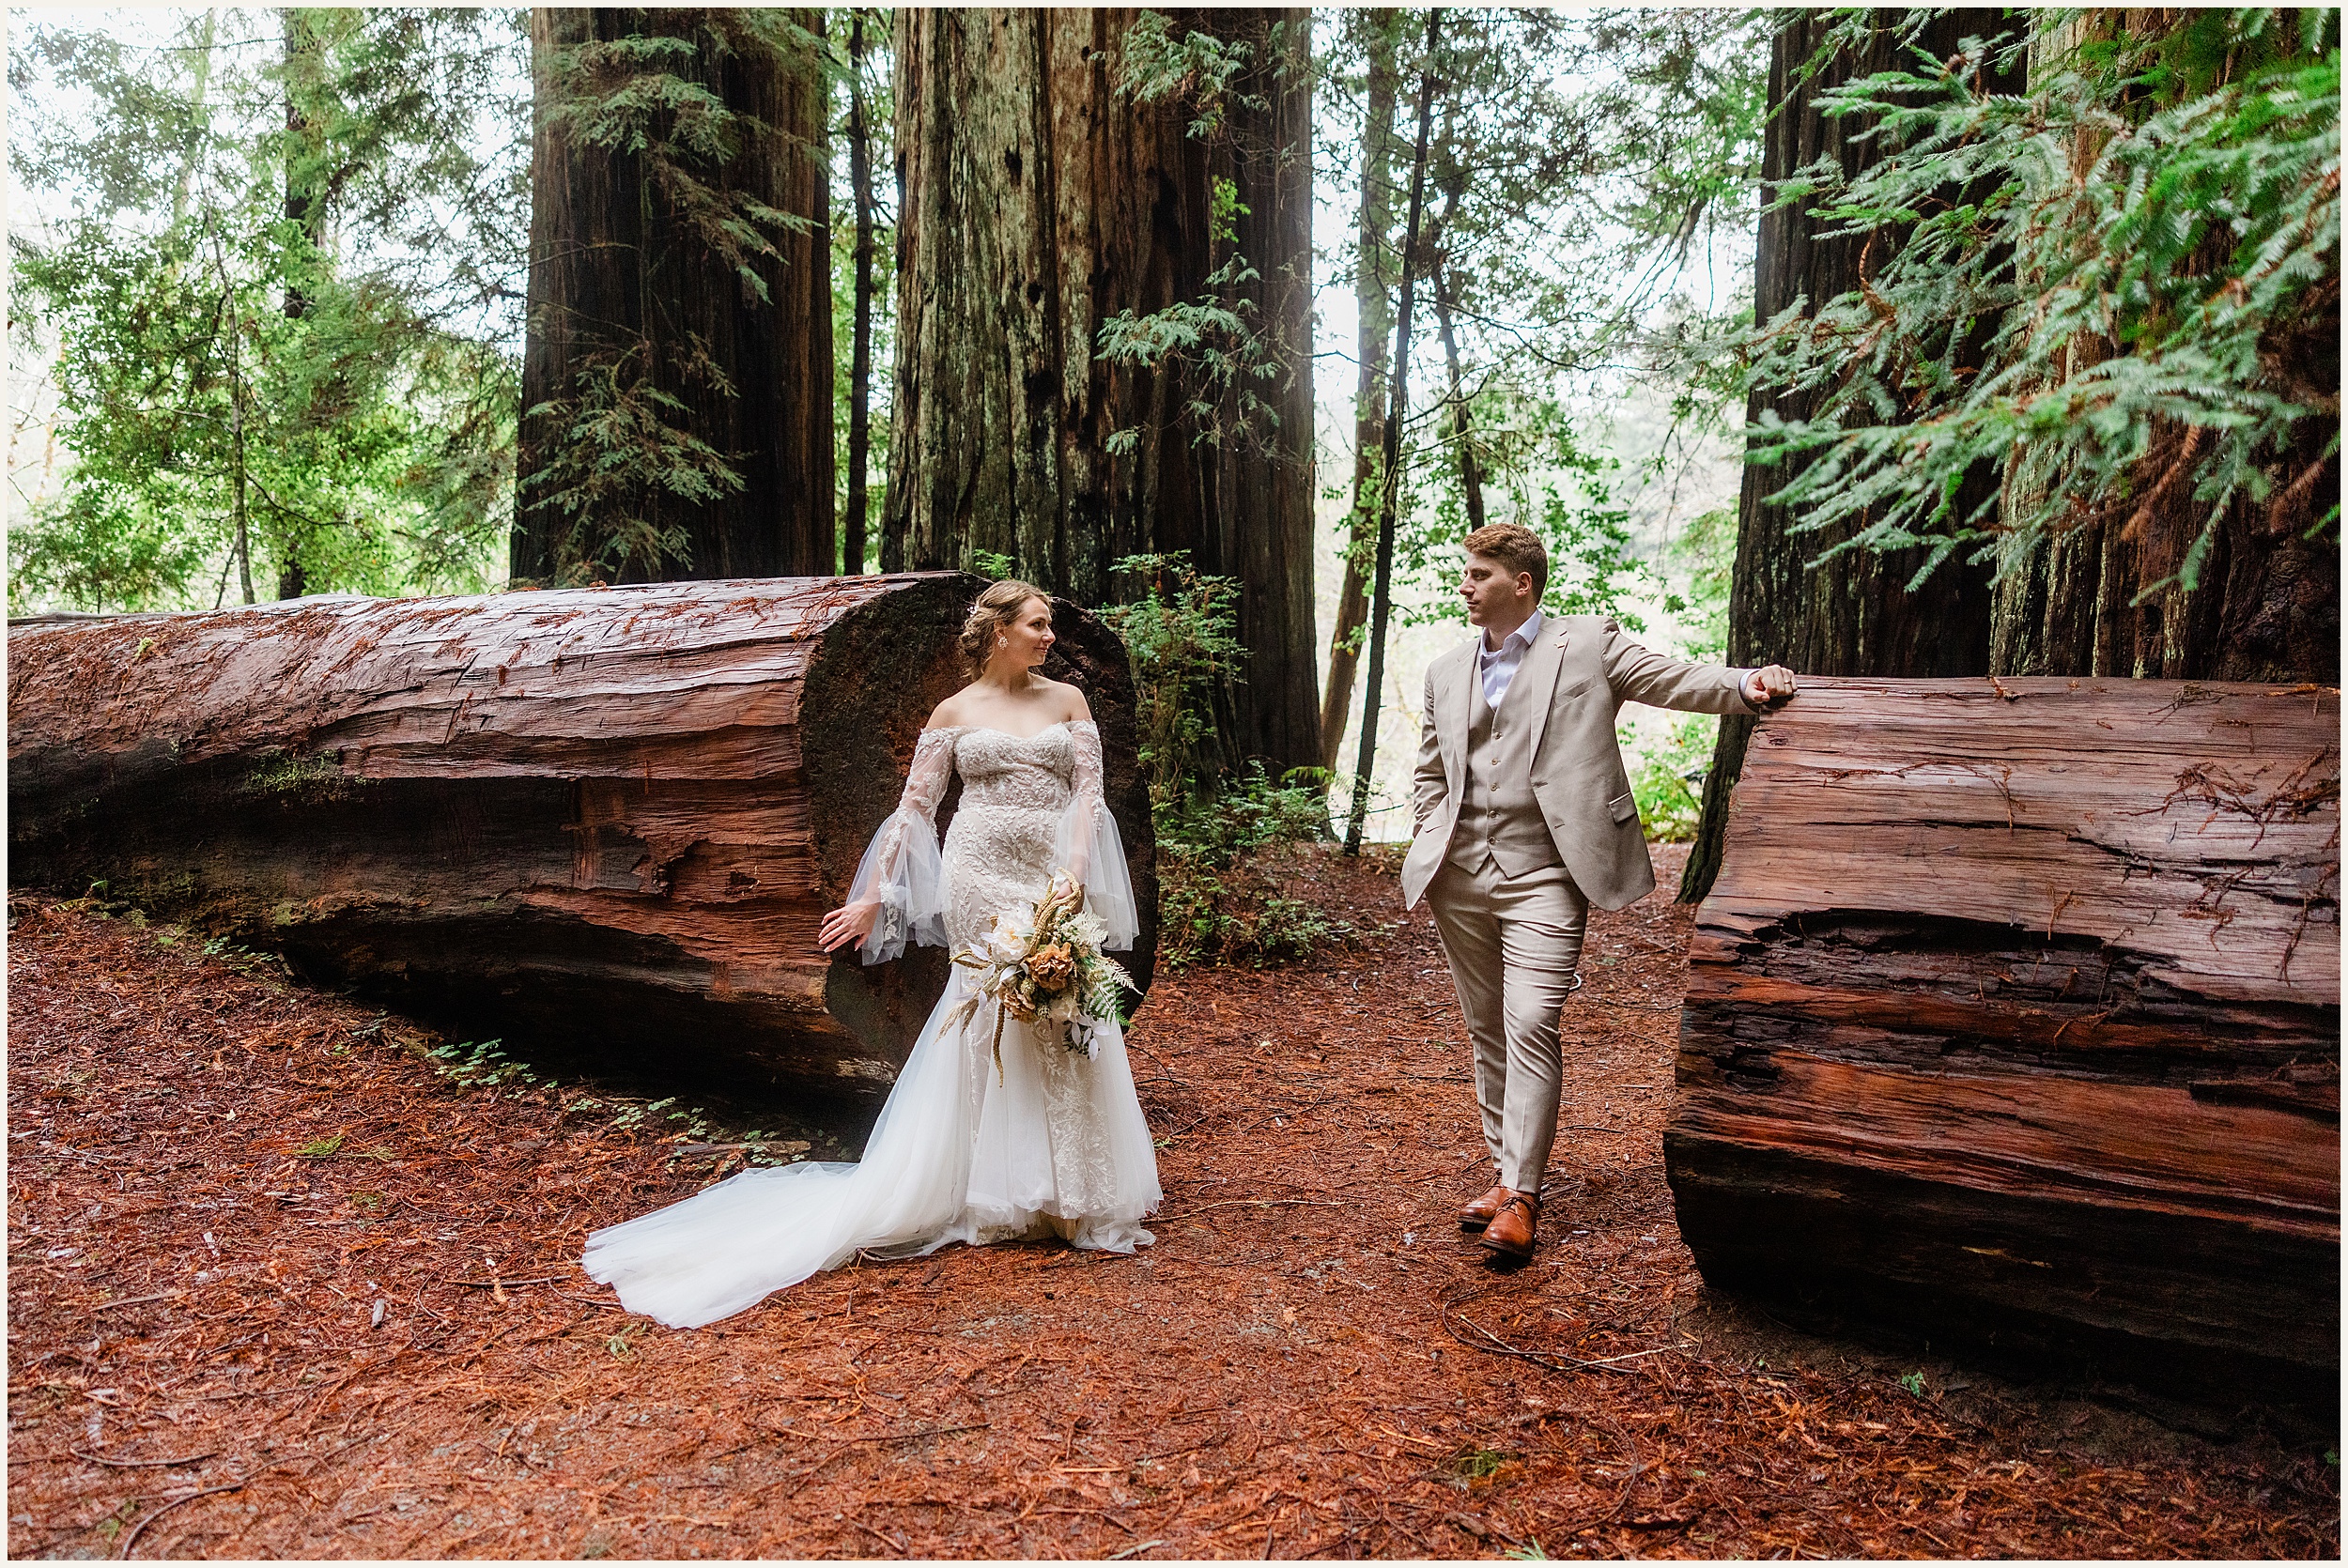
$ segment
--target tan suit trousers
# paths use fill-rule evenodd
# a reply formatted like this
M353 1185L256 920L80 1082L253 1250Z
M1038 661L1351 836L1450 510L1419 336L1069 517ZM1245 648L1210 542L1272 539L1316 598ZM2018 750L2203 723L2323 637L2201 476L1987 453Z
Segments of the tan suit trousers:
M1563 1002L1575 986L1587 916L1588 901L1562 865L1509 878L1490 858L1473 874L1445 863L1426 890L1472 1042L1483 1134L1503 1186L1537 1194L1555 1134L1562 1079L1560 1016Z

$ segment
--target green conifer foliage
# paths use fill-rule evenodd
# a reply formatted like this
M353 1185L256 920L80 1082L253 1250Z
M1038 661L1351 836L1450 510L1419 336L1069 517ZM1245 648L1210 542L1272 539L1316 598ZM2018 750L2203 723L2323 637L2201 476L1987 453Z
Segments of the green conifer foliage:
M47 221L13 225L10 238L18 322L10 346L23 380L48 365L61 481L10 520L10 609L204 607L288 580L306 592L479 589L493 579L511 516L526 128L517 22L512 12L386 8L202 12L178 19L160 48L107 32L31 23L10 60L21 121L10 142L15 173Z

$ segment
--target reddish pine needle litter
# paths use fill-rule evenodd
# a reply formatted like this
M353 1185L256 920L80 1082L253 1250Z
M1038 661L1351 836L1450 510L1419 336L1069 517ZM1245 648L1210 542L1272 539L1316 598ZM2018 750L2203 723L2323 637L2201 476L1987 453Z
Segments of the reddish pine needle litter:
M1129 1259L1021 1244L854 1268L817 1279L710 1331L674 1333L622 1311L575 1266L586 1232L685 1195L747 1157L581 1085L464 1087L424 1051L440 1038L132 913L17 894L10 953L9 1548L13 1556L271 1557L617 1556L1405 1557L2338 1557L2338 1471L2320 1440L2273 1437L2251 1416L2207 1440L2163 1428L2120 1404L1796 1332L1707 1293L1676 1233L1661 1160L1690 915L1661 895L1594 921L1585 988L1570 1006L1568 1103L1535 1266L1491 1274L1450 1220L1483 1177L1456 1007L1424 912L1397 927L1392 861L1305 852L1281 868L1297 897L1386 932L1304 966L1164 975L1134 1025L1135 1075L1161 1147L1166 1203L1156 1248Z

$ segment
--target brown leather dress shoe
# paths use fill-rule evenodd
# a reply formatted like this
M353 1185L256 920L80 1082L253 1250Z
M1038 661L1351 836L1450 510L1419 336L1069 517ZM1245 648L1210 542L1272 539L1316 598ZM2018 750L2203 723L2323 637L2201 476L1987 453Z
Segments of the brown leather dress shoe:
M1496 1183L1485 1193L1462 1207L1458 1215L1459 1224L1463 1231L1480 1231L1486 1228L1508 1194L1508 1189Z
M1514 1260L1529 1259L1534 1253L1537 1227L1538 1200L1533 1193L1508 1191L1484 1231L1479 1244L1498 1255Z

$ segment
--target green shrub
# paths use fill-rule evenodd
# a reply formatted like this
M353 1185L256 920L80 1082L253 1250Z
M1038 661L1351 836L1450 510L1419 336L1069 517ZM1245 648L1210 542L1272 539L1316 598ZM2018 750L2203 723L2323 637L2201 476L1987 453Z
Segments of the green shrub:
M1299 961L1366 935L1350 922L1330 917L1281 881L1279 862L1298 846L1329 838L1326 772L1298 768L1274 782L1257 762L1235 777L1221 773L1212 715L1217 687L1240 680L1244 651L1235 630L1238 584L1230 578L1201 575L1180 553L1126 557L1115 570L1148 583L1142 598L1101 612L1125 642L1134 671L1139 761L1149 789L1159 857L1159 959L1172 968L1203 963L1268 964Z
M1373 932L1325 914L1310 899L1299 898L1281 875L1300 853L1329 838L1325 775L1321 769L1296 769L1275 783L1255 763L1235 786L1177 798L1157 813L1160 893L1160 959L1171 968L1204 963L1267 965L1303 961L1329 948L1352 945Z
M1125 642L1135 675L1139 762L1150 786L1153 813L1180 807L1201 788L1213 786L1208 760L1215 734L1211 716L1214 687L1221 682L1244 680L1239 669L1245 653L1235 633L1239 585L1233 578L1198 575L1183 553L1130 556L1116 563L1117 575L1147 578L1149 586L1141 600L1107 607L1101 614Z
M1703 778L1711 764L1717 733L1717 716L1694 714L1676 720L1665 739L1640 752L1634 746L1627 727L1618 730L1618 738L1637 760L1631 773L1632 792L1648 838L1661 842L1691 842L1701 820Z

